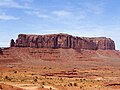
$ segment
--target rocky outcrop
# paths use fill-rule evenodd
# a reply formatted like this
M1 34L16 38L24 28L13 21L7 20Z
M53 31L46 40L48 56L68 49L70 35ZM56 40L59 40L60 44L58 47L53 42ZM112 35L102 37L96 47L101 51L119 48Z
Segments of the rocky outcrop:
M97 49L108 50L115 50L115 45L114 41L109 38L102 37L100 38L89 38L96 44L97 48Z
M79 49L77 50L81 49L96 50L100 49L105 50L114 50L115 48L115 46L114 41L109 38L102 37L92 38L79 37L75 37L71 35L65 34L56 34L40 35L33 35L19 34L17 39L15 43L13 39L11 41L11 47L15 46L16 47L26 47L41 48L68 48Z
M10 43L10 47L14 47L15 45L15 43L13 39L11 39Z
M4 54L3 53L1 47L0 50L0 55Z

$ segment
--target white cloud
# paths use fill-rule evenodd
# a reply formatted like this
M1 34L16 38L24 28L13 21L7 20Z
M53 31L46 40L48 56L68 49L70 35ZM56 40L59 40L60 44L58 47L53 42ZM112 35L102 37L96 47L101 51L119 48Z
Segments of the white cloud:
M41 18L48 18L49 16L45 14L38 14L38 17Z
M59 17L62 17L71 15L71 13L67 11L63 10L58 10L60 11L53 11L52 14L54 14Z
M102 14L104 11L105 2L98 3L98 4L87 2L88 3L84 3L82 8L87 14L89 12L95 14ZM80 3L80 5L81 5L81 4Z
M0 0L0 7L11 8L17 8L26 9L30 9L29 5L27 3L21 4L14 0Z
M22 1L30 2L30 3L34 1L35 0L24 0Z
M50 17L46 14L44 14L39 11L25 11L26 14L36 16L39 18L47 18Z
M5 14L1 14L0 16L0 20L6 20L4 21L11 20L19 20L21 18L17 17L11 16Z
M4 42L0 42L0 47L9 47L10 45L6 42L2 41Z
M94 5L89 3L85 6L87 6L88 11L93 13L96 14L101 14L103 11L103 5L102 4Z

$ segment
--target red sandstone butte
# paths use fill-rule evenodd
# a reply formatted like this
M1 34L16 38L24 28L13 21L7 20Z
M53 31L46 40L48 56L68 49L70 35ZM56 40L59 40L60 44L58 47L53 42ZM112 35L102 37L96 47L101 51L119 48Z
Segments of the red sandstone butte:
M100 49L105 50L115 50L115 45L114 41L109 38L103 37L90 38L86 37L76 37L71 35L65 34L59 33L61 34L56 34L40 35L31 35L23 34L19 34L17 40L16 38L16 42L14 42L13 38L11 41L11 47L26 47L41 48L68 48L79 49L77 50L81 49L96 50Z

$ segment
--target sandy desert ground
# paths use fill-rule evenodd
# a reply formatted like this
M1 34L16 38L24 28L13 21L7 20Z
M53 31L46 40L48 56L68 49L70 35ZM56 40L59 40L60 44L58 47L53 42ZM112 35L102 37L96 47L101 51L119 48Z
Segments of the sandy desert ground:
M89 50L83 50L77 51L73 49L41 49L35 48L37 49L29 48L7 48L3 50L3 54L1 55L0 56L0 90L120 90L120 53L119 51L111 50L99 50L95 51Z

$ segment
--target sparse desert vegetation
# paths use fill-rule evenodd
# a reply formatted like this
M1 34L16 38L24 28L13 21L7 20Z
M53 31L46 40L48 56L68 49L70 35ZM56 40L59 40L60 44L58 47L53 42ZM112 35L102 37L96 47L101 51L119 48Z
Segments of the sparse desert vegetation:
M27 90L28 87L33 87L37 89L38 88L41 90L47 88L49 90L84 90L92 90L90 89L97 90L120 90L118 89L120 85L119 81L120 75L119 70L116 70L116 72L114 72L115 68L108 70L106 70L102 69L98 71L99 70L92 70L92 69L87 71L82 69L83 70L79 69L71 70L65 69L61 71L59 68L59 70L54 68L51 69L51 71L44 69L44 67L35 68L33 67L29 69L28 70L24 68L25 69L21 68L6 68L5 72L4 70L0 71L0 83L5 83L3 84L11 85L17 87L22 88ZM74 75L73 71L77 73L78 74ZM73 74L73 78L72 76ZM40 89L41 87L42 89ZM114 83L111 83L112 82Z

